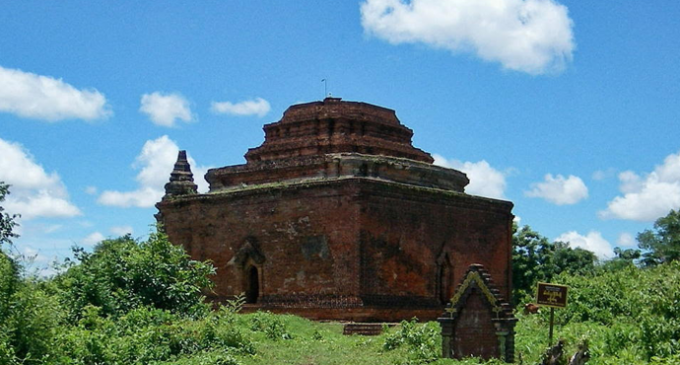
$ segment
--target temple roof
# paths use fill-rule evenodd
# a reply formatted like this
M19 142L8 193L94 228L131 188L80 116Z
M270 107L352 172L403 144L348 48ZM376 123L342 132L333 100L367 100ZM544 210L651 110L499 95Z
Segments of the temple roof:
M328 98L321 101L295 105L285 111L281 121L264 125L265 141L261 146L249 150L245 156L248 163L263 161L278 160L294 157L340 153L355 153L403 158L432 164L433 159L429 154L412 146L413 131L400 123L393 110L365 103L341 101L341 98Z
M285 112L280 121L264 125L265 139L261 146L251 149L245 154L247 164L210 169L205 176L212 193L230 191L269 184L292 183L353 179L374 179L415 186L462 192L469 181L464 173L456 170L433 165L433 159L430 154L412 146L413 131L400 123L393 110L361 102L345 102L338 98L329 98L320 101L290 106Z

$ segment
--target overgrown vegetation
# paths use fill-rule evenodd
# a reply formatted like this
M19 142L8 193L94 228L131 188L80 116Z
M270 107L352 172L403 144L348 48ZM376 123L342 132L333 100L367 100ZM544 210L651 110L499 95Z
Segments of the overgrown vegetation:
M654 266L665 263L680 260L680 209L676 211L672 209L667 216L659 218L654 225L654 230L646 230L638 234L637 239L641 248L647 251L643 254L642 263L647 266Z
M387 351L391 351L401 347L406 348L407 356L399 364L406 365L416 365L429 363L435 361L440 355L440 346L441 338L439 337L440 329L438 325L433 322L420 326L417 323L417 318L410 321L402 321L398 329L386 337L383 344L383 349ZM387 326L383 330L388 331Z
M557 335L566 339L572 354L577 344L584 339L588 339L592 359L588 364L641 364L660 361L680 360L680 262L674 262L651 269L640 269L632 265L618 271L603 271L596 275L589 276L559 275L553 280L570 287L568 307L554 311ZM547 346L545 335L548 324L549 310L544 310L539 315L527 316L519 314L517 351L522 352L525 358L535 359Z
M341 324L315 323L293 316L268 313L238 314L244 300L238 298L214 311L207 310L194 289L187 290L187 296L193 298L181 305L174 301L146 298L145 293L132 290L135 286L112 286L107 279L94 283L68 279L89 273L84 267L100 259L92 258L104 251L95 250L87 264L75 264L64 273L51 280L38 281L21 278L17 265L4 255L0 263L0 364L187 364L267 364L280 363L305 364L478 364L479 360L456 361L438 358L441 350L438 325L433 322L423 325L409 320L377 337L343 336ZM629 266L616 271L601 270L597 275L574 275L564 272L554 277L554 281L570 286L569 307L556 312L556 336L566 339L568 353L573 353L582 339L589 340L592 359L589 364L671 364L680 359L680 306L680 263L673 262L650 269ZM548 311L531 316L519 314L516 350L526 364L535 364L546 346ZM112 305L108 310L103 304L109 303L109 296L134 305ZM156 250L160 248L142 243L137 244L135 250ZM71 290L83 294L88 300L74 302ZM116 244L130 245L129 238L122 237ZM204 276L210 270L194 270ZM162 263L154 262L154 268L163 267ZM153 240L164 241L163 235Z
M215 272L213 267L208 263L190 260L182 248L171 244L163 233L152 233L147 241L139 242L127 235L116 239L104 240L95 247L93 253L88 253L81 249L74 249L74 255L78 263L67 264L68 270L53 279L46 288L57 296L62 306L67 312L67 318L72 323L80 318L86 305L97 307L102 315L118 317L136 308L150 307L193 316L199 315L207 309L203 302L202 290L209 290L212 285L210 277Z
M556 276L562 273L567 273L573 275L582 275L594 272L597 259L592 252L579 248L573 248L563 242L551 242L545 237L534 231L528 226L518 228L515 224L513 238L513 296L516 301L520 301L527 297L531 297L537 282L550 282Z
M215 272L210 263L192 261L181 248L171 245L163 233L155 233L143 242L127 236L101 242L91 253L76 248L75 261L65 263L59 274L52 278L27 278L20 264L0 249L0 365L7 365L123 365L132 364L175 365L335 364L501 364L497 361L439 359L441 348L438 324L406 321L376 337L342 336L342 324L312 322L298 317L264 312L241 314L245 300L240 296L215 309L205 304L203 296L211 287L210 276ZM579 343L588 342L591 354L590 364L680 364L680 263L673 252L678 246L678 213L673 211L655 224L655 231L645 231L640 236L641 246L649 244L643 258L638 250L617 250L617 258L602 265L596 264L593 254L558 242L552 243L527 227L516 230L514 254L517 289L523 299L531 301L536 280L551 281L570 286L568 307L556 312L556 337L565 339L567 353L574 353ZM520 313L516 336L516 358L526 364L536 364L547 346L548 310L532 316ZM15 217L7 215L0 210L2 243L11 245ZM7 192L6 185L0 183L0 203ZM641 267L632 264L641 259Z
M0 248L2 248L3 244L7 244L11 243L12 238L18 237L13 231L17 224L15 220L19 215L11 215L4 212L4 208L0 205ZM0 204L4 201L6 197L10 193L9 189L9 185L4 183L5 182L0 181Z

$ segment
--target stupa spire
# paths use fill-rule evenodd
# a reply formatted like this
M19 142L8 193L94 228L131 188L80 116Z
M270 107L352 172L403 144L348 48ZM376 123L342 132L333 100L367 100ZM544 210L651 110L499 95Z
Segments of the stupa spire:
M184 150L179 151L177 160L171 173L169 182L165 186L165 190L166 196L172 196L193 194L197 194L197 186L194 182L193 176L190 165L188 161L186 151Z

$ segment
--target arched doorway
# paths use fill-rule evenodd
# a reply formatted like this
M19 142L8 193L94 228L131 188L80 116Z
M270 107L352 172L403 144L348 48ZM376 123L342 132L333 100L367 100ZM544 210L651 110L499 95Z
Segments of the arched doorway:
M251 304L257 303L259 296L259 275L257 267L253 266L249 266L246 270L246 288L245 292L246 298L246 303Z

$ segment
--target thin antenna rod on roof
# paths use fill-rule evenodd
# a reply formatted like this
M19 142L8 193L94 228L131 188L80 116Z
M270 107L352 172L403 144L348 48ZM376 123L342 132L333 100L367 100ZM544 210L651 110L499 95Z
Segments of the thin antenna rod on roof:
M325 78L320 81L324 83L324 99L328 96L327 87L327 78L326 80Z

